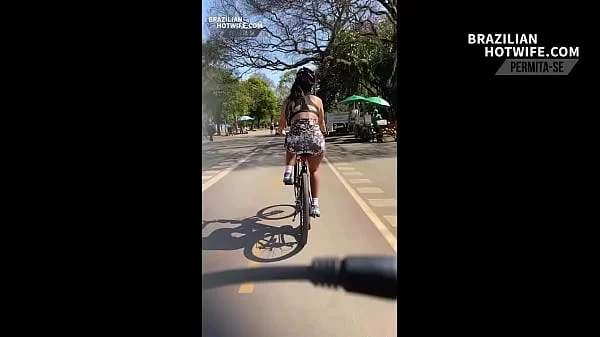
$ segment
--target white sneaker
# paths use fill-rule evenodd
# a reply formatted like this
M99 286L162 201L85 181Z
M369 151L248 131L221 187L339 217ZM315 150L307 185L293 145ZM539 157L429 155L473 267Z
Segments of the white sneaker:
M312 205L311 207L310 214L311 216L316 217L320 217L320 210L318 205Z

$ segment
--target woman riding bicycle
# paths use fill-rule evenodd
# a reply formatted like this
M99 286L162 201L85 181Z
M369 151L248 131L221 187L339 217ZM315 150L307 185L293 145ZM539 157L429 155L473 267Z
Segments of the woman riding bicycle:
M314 72L307 68L302 68L297 72L295 81L291 89L290 94L281 107L281 114L279 124L278 133L282 134L284 128L289 125L291 129L286 136L284 146L286 150L285 168L283 182L287 185L293 185L292 170L293 164L297 153L303 153L312 154L308 158L308 166L310 174L310 185L313 198L310 213L314 216L321 216L318 202L319 188L319 167L324 154L325 146L325 139L323 135L325 133L324 112L322 101L319 97L310 94L315 82Z

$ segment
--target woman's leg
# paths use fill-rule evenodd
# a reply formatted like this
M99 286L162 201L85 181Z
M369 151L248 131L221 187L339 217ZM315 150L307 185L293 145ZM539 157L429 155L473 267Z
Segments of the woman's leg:
M293 166L294 164L295 154L290 152L286 150L286 157L285 162L286 166Z
M311 214L318 216L320 216L320 212L318 200L320 184L319 169L321 161L323 157L323 153L308 157L308 165L310 174L310 178L311 192L313 200L312 201Z
M323 157L323 153L308 157L308 165L310 173L311 194L313 198L318 198L319 192L319 169L321 161Z
M293 173L292 171L295 160L295 154L290 152L286 150L285 167L284 176L283 180L284 184L289 185L293 184L293 179L292 175Z

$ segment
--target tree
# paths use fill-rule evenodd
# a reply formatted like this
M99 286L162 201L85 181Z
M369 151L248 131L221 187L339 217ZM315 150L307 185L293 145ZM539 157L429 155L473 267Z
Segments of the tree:
M245 114L250 109L251 98L248 91L246 86L242 82L236 81L235 84L231 85L227 94L227 100L224 102L225 106L225 113L227 117L227 121L233 125L237 125L238 118Z
M276 88L274 82L267 76L263 73L262 72L258 72L252 75L252 76L260 79L264 81L269 87L270 88L274 90Z
M203 121L206 122L210 120L216 124L220 134L220 124L235 124L238 117L248 111L250 102L249 94L247 90L232 72L223 66L222 51L218 43L205 42L203 45L202 68L202 94L203 102L202 107Z
M272 90L264 80L256 77L252 77L245 81L245 86L247 89L249 94L250 100L249 108L250 116L254 118L259 126L261 121L267 118L271 118L271 122L273 120L273 116L277 113L278 105L277 97L275 95Z
M396 89L397 73L397 1L378 0L215 0L211 15L220 16L240 16L250 21L263 23L264 29L258 37L253 39L227 38L222 37L215 43L223 53L221 58L228 69L247 72L259 69L286 71L313 63L317 68L317 93L323 100L326 107L349 95L358 94L369 96L379 95L389 101L394 109L397 105ZM288 94L287 85L280 80L275 90L280 101ZM209 35L220 38L220 32L212 30Z
M351 95L356 94L367 96L381 96L390 102L392 108L396 106L396 73L389 74L395 60L394 42L390 39L395 28L391 22L386 20L375 25L379 35L378 37L368 34L364 34L364 27L357 27L340 33L335 43L329 45L329 58L319 67L320 89L317 94L322 98L326 108L331 104ZM389 81L390 75L394 80Z
M217 0L217 6L213 10L220 15L241 16L255 22L262 22L265 28L256 39L223 39L228 59L227 64L231 69L266 69L283 71L314 63L319 70L317 75L319 91L328 96L328 101L333 102L343 93L353 94L361 91L369 95L381 95L385 98L392 98L391 88L396 88L397 70L396 41L397 1L352 0ZM277 95L281 100L281 92L277 89Z
M211 9L212 15L223 16L240 16L255 22L263 23L264 29L256 39L222 39L230 58L228 64L234 68L285 70L293 69L313 62L319 64L327 57L327 46L335 41L340 32L360 25L371 28L363 33L377 36L376 23L386 18L395 24L397 15L395 1L352 0L231 0L215 0L215 7ZM209 34L219 34L214 29Z
M292 86L295 80L297 70L290 70L285 72L284 72L280 79L275 91L280 104L282 104L285 99L289 94Z

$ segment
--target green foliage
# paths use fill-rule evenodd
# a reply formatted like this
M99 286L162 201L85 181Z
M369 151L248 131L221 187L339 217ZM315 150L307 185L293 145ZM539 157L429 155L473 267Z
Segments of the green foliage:
M266 119L272 119L278 112L278 100L274 93L265 80L257 77L252 77L245 81L244 84L250 98L249 111L251 117L255 118L255 121L259 124Z
M382 21L376 25L377 35L367 34L361 29L357 29L342 31L333 43L328 46L327 54L319 68L319 90L318 94L323 100L326 108L348 96L356 94L364 96L380 96L389 101L393 108L397 103L396 90L396 70L394 64L396 56L395 25L388 21Z
M295 75L296 77L297 70L291 70L285 72L280 78L279 82L276 89L276 95L278 99L281 105L285 99L289 94L292 86L295 80Z
M246 113L249 109L250 99L248 92L239 80L234 76L232 72L221 66L222 54L219 48L218 44L203 43L202 76L203 119L207 120L209 119L218 124L227 123L234 124L238 117Z
M380 96L388 101L393 106L381 112L397 110L397 53L396 30L397 10L395 2L385 1L369 2L370 6L380 14L362 17L365 2L360 0L337 1L329 0L317 2L311 7L301 2L285 2L285 6L262 2L245 1L218 1L223 10L238 10L257 9L256 14L265 15L278 14L269 21L276 25L271 30L290 34L276 34L271 38L262 32L262 38L236 41L214 39L203 43L202 67L203 71L203 112L215 121L233 121L243 115L250 115L258 122L278 117L280 104L288 95L295 78L296 68L313 64L317 66L317 94L323 101L326 109L332 108L334 104L351 95ZM258 73L246 81L239 82L229 70L245 73L250 69L255 71L268 70L285 70L276 88L265 75ZM317 46L311 41L313 36L324 41ZM257 10L264 7L269 10Z

